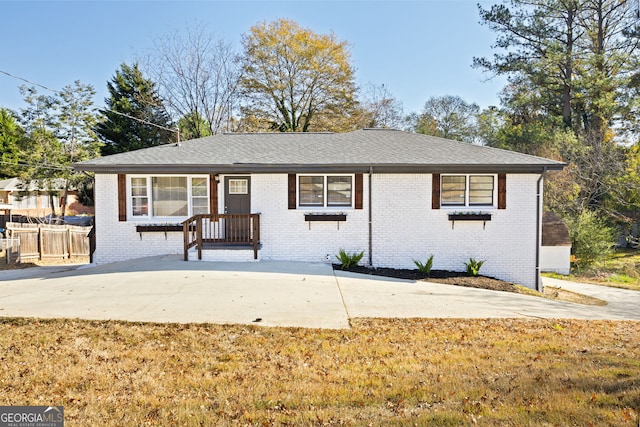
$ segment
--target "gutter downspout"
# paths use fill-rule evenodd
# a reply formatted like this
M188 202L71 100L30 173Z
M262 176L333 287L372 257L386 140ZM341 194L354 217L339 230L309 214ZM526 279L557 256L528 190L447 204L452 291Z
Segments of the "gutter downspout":
M372 246L372 182L373 166L370 166L369 170L368 187L368 231L368 241L369 263L369 267L373 269L373 264L372 259L373 261Z
M536 291L543 292L543 286L540 274L541 266L540 268L541 248L541 231L542 223L541 225L542 211L542 182L547 172L547 168L545 165L541 174L537 181L536 210L536 270L535 272L536 276L535 281L536 287Z

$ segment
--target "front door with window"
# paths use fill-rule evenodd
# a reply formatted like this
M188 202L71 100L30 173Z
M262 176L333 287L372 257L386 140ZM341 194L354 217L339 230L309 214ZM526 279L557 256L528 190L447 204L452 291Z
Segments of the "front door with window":
M248 215L251 211L250 176L230 176L225 178L225 214L239 214L239 216L227 218L225 227L227 239L237 242L249 241L250 235L250 219Z

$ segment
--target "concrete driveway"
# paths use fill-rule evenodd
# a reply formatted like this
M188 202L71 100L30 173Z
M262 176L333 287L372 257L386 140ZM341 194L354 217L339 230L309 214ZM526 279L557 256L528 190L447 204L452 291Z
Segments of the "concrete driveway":
M0 317L72 318L153 322L243 324L321 328L348 328L350 317L425 318L507 318L521 317L640 320L640 292L561 282L560 286L607 300L609 304L603 307L586 306L503 292L482 290L432 283L397 280L333 271L330 265L324 264L266 261L250 263L183 262L178 256L164 256L82 268L66 266L37 268L0 272Z

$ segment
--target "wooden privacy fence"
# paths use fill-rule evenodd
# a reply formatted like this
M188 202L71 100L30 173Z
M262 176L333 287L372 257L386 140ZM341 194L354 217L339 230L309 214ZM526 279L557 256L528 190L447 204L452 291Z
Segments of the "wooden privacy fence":
M0 239L0 256L4 255L6 265L11 265L15 263L19 260L19 240L15 239ZM1 261L0 265L2 265Z
M92 241L92 227L86 227L66 225L36 224L7 223L7 237L20 240L20 260L30 259L67 258L85 256L91 257L95 245Z

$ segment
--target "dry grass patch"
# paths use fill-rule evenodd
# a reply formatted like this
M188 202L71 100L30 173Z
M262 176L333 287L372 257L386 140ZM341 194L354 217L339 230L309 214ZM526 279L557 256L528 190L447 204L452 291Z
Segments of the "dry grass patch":
M142 425L181 426L240 425L496 425L531 426L548 425L596 425L637 426L640 407L640 324L633 322L550 320L397 320L355 319L351 330L322 330L204 325L158 325L78 321L34 321L6 319L0 323L0 400L5 405L64 405L67 426L99 425L103 426Z
M544 296L551 299L562 301L569 302L586 305L599 306L604 306L608 304L607 301L602 300L597 298L574 292L559 287L545 286L544 289Z
M75 265L80 265L89 264L89 257L80 256L69 258L64 258L34 259L26 259L19 263L14 261L10 264L7 264L6 251L0 250L0 271L5 270L22 269L40 266Z

